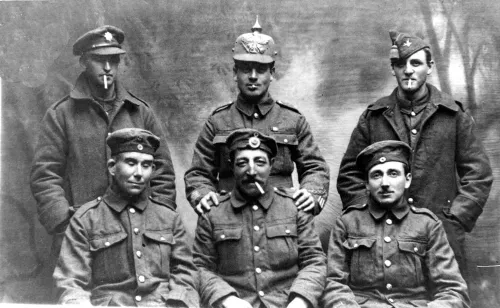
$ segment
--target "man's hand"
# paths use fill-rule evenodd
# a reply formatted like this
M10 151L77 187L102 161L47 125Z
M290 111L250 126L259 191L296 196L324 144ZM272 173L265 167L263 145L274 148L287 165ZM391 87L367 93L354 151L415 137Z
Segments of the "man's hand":
M308 308L309 306L307 301L301 297L300 296L296 296L288 305L287 308Z
M211 205L217 205L219 204L216 193L214 192L210 192L204 196L197 205L196 204L195 211L200 215L201 215L209 211L210 211Z
M297 206L299 210L304 210L302 211L307 212L313 209L315 205L315 201L314 198L311 193L310 193L305 189L299 189L293 194L293 198L296 202L295 203Z
M222 301L222 306L225 308L252 308L252 306L248 302L237 297L233 295L231 295Z

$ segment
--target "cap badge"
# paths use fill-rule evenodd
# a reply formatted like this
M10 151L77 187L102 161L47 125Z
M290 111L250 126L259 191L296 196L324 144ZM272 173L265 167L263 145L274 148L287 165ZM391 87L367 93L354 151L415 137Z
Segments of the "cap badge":
M403 46L410 47L412 43L411 41L410 43L410 39L407 39L405 43L403 43Z
M250 138L249 139L249 144L251 148L258 148L260 146L261 142L259 138L255 136Z
M105 40L109 42L111 42L113 38L113 35L109 32L105 32L104 35Z
M249 34L247 34L243 36L241 41L242 45L248 53L254 54L261 53L259 54L264 54L267 48L267 44L271 41L267 38L266 38L259 34L247 33Z
M382 157L378 160L382 163L386 162L386 158L384 157Z
M143 149L143 145L142 144L138 144L137 147L138 150L142 151Z

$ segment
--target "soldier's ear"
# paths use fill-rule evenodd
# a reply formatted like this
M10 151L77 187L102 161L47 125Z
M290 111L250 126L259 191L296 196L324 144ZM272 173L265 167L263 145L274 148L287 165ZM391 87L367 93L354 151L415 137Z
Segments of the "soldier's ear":
M233 79L236 83L237 81L237 69L236 65L234 66L233 67Z
M412 179L412 175L411 173L407 173L405 179L405 189L408 189L410 187Z
M107 163L108 172L113 176L115 176L116 168L116 160L114 158L110 158Z

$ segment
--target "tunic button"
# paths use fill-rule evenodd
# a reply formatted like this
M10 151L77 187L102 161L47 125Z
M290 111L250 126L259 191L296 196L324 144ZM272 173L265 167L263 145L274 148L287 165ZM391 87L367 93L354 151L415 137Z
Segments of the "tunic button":
M291 231L288 229L286 229L285 232L286 234L290 234Z
M138 258L141 258L142 256L142 252L140 251L136 251L136 254Z
M385 260L384 263L386 267L390 267L392 264L390 260Z
M161 241L165 241L165 239L162 235L160 238Z
M139 233L139 229L138 228L134 228L134 230L133 230L135 234L138 234Z
M416 129L412 129L411 132L412 134L416 135L417 134L417 130Z
M257 252L261 249L260 248L259 246L254 246L254 251Z
M273 125L272 130L273 131L278 131L278 127L274 127Z
M286 143L288 143L288 139L285 138L283 141Z
M259 291L258 294L259 296L263 297L264 296L264 292L263 291Z
M391 242L391 238L388 236L384 238L384 240L386 243L390 243Z
M414 249L415 252L418 252L419 248L418 250L418 247L415 246Z
M414 199L410 197L409 199L408 197L408 202L409 204L413 204L414 203Z
M255 119L259 118L259 117L258 113L254 113L254 118L257 118Z
M223 234L219 237L222 239L225 239L226 236Z
M259 268L256 268L255 270L257 274L259 274L263 271Z
M253 205L252 208L254 211L257 211L259 207L257 205Z
M390 298L387 300L391 303L394 303L394 300L391 298Z
M414 116L412 117L416 116L416 114L413 110L410 114L412 115L410 116Z
M110 136L111 134L109 131L107 135Z
M356 242L354 245L353 243L353 247L356 248L359 246Z
M389 282L386 286L387 291L388 290L391 290L392 288L392 286Z
M136 295L138 296L135 296L135 300L138 302L139 302L143 299L142 298L140 295Z
M145 277L142 275L141 274L138 278L138 279L141 283L145 282Z
M386 224L390 225L394 222L390 219L387 219L386 222Z
M109 245L110 247L110 242L107 241L103 244L108 247Z
M102 197L98 197L97 200L100 201L102 200Z
M135 214L135 209L134 208L130 208L129 211L129 212L133 214L134 212Z
M258 226L254 226L254 230L257 231L261 230L260 229L260 227Z

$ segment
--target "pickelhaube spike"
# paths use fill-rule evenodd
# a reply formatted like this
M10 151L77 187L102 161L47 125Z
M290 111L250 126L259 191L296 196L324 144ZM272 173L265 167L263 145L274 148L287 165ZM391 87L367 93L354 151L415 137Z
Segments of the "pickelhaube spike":
M262 33L260 32L262 32L262 28L259 23L258 20L258 14L256 17L256 21L254 25L251 29L251 31L255 33L256 32Z

